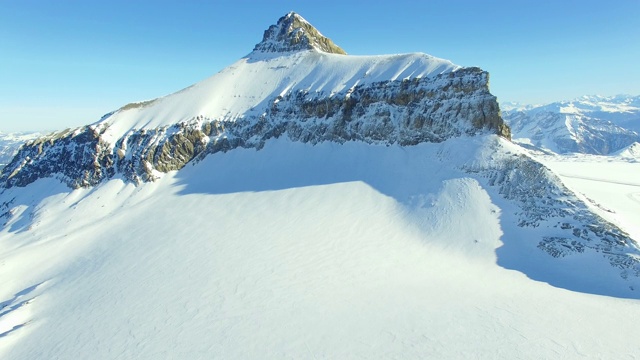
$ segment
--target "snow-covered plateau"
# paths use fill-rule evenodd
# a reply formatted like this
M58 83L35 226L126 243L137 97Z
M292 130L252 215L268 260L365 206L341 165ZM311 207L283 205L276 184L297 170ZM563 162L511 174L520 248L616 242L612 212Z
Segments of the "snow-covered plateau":
M297 14L289 13L269 28L252 53L205 81L160 99L126 105L90 125L45 136L24 145L0 176L0 359L246 359L456 358L460 359L637 358L640 311L640 229L633 219L640 211L639 184L627 177L639 175L637 143L609 157L576 156L577 162L559 155L529 150L511 142L495 97L488 90L488 74L477 68L464 68L426 54L351 57Z

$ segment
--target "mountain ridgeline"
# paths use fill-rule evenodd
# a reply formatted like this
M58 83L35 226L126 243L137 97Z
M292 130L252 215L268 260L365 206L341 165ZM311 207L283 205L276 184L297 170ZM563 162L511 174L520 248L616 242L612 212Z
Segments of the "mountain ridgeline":
M0 174L0 181L4 187L25 186L40 178L55 177L73 188L93 186L118 174L135 183L152 181L163 173L180 169L190 162L199 160L209 154L240 148L262 148L267 140L283 137L306 143L361 141L366 143L412 145L424 142L440 142L453 137L491 132L510 139L510 129L502 120L496 97L489 92L489 73L475 67L465 68L425 54L377 56L350 56L296 13L289 13L265 31L264 38L249 55L209 79L174 94L151 101L129 104L105 116L95 124L39 138L26 144Z
M612 154L640 141L640 96L620 95L611 97L595 96L583 96L574 100L557 102L545 105L525 107L502 103L503 117L512 130L514 140L524 146L551 151L562 154L571 153L580 153L602 155Z
M33 132L4 133L0 132L0 170L13 159L13 158L22 144L28 141L39 137L41 134Z

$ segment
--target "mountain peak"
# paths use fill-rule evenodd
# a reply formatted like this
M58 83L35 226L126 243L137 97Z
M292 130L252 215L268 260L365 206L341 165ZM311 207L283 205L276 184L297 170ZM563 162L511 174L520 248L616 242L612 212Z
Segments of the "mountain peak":
M271 52L283 52L307 50L315 50L328 53L341 54L347 53L331 40L323 35L307 21L302 17L294 12L290 12L279 19L275 25L271 25L264 33L263 40L255 46L254 51Z

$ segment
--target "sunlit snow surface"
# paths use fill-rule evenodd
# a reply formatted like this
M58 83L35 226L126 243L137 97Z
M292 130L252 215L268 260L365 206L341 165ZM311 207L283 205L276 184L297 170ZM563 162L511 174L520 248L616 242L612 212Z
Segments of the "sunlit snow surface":
M3 202L15 199L0 237L0 358L5 359L230 359L469 358L539 359L546 358L637 358L640 308L637 292L616 290L625 284L616 273L600 266L575 269L589 287L589 277L606 279L602 288L579 292L533 280L553 264L571 265L534 248L524 256L517 250L531 233L513 225L513 208L480 179L456 169L482 152L487 137L452 139L440 144L423 144L410 147L323 143L314 146L281 139L269 142L261 151L241 149L215 154L155 182L137 186L115 179L91 189L69 190L54 180L39 180L25 188L9 188L0 197ZM577 189L602 206L632 217L639 209L607 201L586 189ZM600 184L633 203L634 189L621 191L609 182ZM521 271L508 270L501 264L530 263ZM574 169L561 165L563 174L582 176ZM598 173L608 162L590 163Z
M236 120L239 116L260 115L271 105L277 95L283 96L294 91L305 91L325 96L348 91L360 85L383 81L430 77L456 70L460 68L449 61L421 53L393 55L358 56L348 56L312 51L300 51L286 54L254 52L209 78L173 94L163 97L119 111L94 125L107 128L104 139L112 144L131 129L151 129L193 119L199 116L227 121Z
M550 168L564 180L562 181L577 194L581 195L594 211L604 218L625 230L636 240L640 239L640 144L636 143L611 156L603 156L583 154L557 155L538 155L536 158Z

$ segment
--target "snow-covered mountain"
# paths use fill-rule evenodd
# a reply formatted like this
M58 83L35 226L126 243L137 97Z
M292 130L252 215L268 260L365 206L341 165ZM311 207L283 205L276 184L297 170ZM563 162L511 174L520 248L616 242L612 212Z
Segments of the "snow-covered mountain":
M193 159L200 159L208 154L239 148L261 148L267 140L284 136L297 141L315 143L326 141L341 142L357 140L373 143L409 145L424 142L439 142L451 137L488 131L509 137L508 129L500 117L496 98L488 91L488 73L478 68L461 68L448 61L420 53L382 56L349 56L314 29L301 17L290 13L265 32L263 39L250 54L208 79L178 92L159 99L126 105L90 126L42 138L22 150L0 178L8 186L23 186L40 177L56 176L73 187L94 185L117 174L138 182L152 180L162 173L179 169Z
M619 95L613 97L591 96L584 96L572 101L564 101L538 106L525 106L520 104L506 103L502 106L504 119L512 129L514 140L525 145L529 145L559 153L570 153L574 152L592 154L610 154L640 140L640 96Z
M4 133L0 132L0 170L7 164L11 161L17 152L21 145L30 140L37 138L42 135L40 133L32 132L10 133Z
M511 141L494 96L488 90L488 74L477 68L465 68L425 54L350 56L298 15L290 12L269 28L250 54L206 80L166 97L124 106L91 125L39 138L24 146L0 175L0 355L3 359L222 358L535 358L593 356L616 358L635 353L640 283L640 252L635 225L605 216L583 195L572 191L549 169Z

